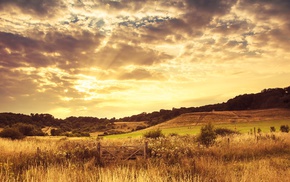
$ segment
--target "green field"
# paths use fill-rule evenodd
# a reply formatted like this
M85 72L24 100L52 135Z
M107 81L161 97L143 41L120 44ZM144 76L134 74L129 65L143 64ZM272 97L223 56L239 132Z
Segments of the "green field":
M276 128L276 131L279 131L281 125L290 125L290 120L276 120L272 121L259 121L255 122L239 123L223 123L215 124L213 123L216 128L226 128L238 131L241 133L246 133L250 132L250 130L254 131L254 128L258 129L259 128L261 129L263 133L267 133L270 132L270 127L273 126ZM195 135L199 133L201 126L194 126L188 127L182 126L184 127L164 128L162 129L162 133L166 135L173 133L175 133L181 135L187 135L187 134L191 135ZM144 133L145 133L150 129L145 129L147 130L142 130L128 133L124 134L112 135L105 136L104 138L112 138L110 139L119 138L135 138L142 137Z

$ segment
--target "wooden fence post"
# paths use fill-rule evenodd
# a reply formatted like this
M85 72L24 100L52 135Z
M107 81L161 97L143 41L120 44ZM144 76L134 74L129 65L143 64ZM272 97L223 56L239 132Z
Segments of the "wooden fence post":
M148 145L148 141L145 141L144 146L144 159L147 159L148 155L147 157Z
M99 141L97 144L97 160L100 161L101 161L101 145Z

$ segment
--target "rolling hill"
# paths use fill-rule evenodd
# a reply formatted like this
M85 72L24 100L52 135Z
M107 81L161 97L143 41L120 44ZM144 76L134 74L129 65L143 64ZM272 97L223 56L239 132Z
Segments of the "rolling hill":
M191 126L195 126L210 122L215 124L219 123L233 123L248 122L276 120L286 120L290 121L290 111L289 109L285 109L275 108L276 109L253 110L231 111L220 111L204 112L186 113L179 116L175 118L159 124L152 127L157 128L169 128L176 127Z
M81 117L76 117L72 116L64 119L60 119L56 118L50 114L32 113L30 115L11 113L0 113L0 128L10 127L20 123L33 125L41 129L53 128L55 130L60 134L71 133L94 133L115 134L139 130L152 126L162 128L178 126L192 126L199 125L206 122L219 123L224 122L228 123L243 122L267 120L277 120L286 118L290 120L290 86L285 88L275 88L265 89L258 93L245 94L234 97L225 102L196 107L189 107L173 108L170 110L162 109L149 113L143 112L139 114L125 117L123 118L113 118Z

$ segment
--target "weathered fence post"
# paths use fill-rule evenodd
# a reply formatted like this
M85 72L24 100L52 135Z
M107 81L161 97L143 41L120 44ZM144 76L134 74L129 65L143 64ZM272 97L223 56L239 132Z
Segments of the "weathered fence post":
M101 146L99 141L97 144L97 160L100 161L101 161Z
M147 159L148 155L147 157L148 145L148 141L145 141L144 146L144 159Z

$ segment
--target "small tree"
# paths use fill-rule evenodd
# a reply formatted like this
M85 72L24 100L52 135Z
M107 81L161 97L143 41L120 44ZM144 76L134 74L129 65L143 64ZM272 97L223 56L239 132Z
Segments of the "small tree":
M276 130L277 129L273 126L270 127L270 132L275 132Z
M154 130L146 132L143 136L146 138L154 138L155 139L160 137L164 137L163 133L162 135L162 130L158 129L156 130Z
M284 132L288 133L289 131L289 126L287 125L281 125L280 127L280 131L283 132Z
M215 140L217 136L214 130L214 126L210 123L208 123L208 124L202 127L201 128L201 132L199 136L198 135L198 140L199 142L207 147L208 147L214 144Z

